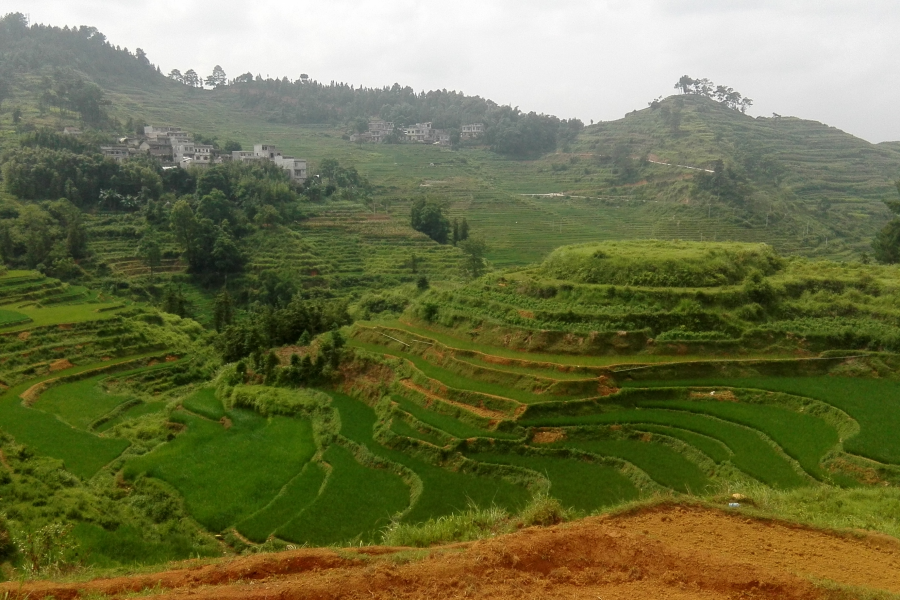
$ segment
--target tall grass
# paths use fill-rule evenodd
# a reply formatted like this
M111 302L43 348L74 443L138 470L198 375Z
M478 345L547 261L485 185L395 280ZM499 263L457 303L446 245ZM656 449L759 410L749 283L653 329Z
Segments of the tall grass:
M825 528L849 530L858 529L881 532L900 539L900 489L891 487L841 488L826 486L803 488L792 490L778 490L756 484L731 484L727 486L727 493L741 493L750 500L745 507L749 512L770 515L787 520Z
M382 531L381 538L382 543L389 546L402 546L425 547L441 543L468 541L516 531L521 528L536 525L551 525L570 519L575 514L564 509L558 500L545 495L537 495L520 512L513 514L498 506L482 507L471 505L463 511L429 520L420 524L412 524L393 522Z

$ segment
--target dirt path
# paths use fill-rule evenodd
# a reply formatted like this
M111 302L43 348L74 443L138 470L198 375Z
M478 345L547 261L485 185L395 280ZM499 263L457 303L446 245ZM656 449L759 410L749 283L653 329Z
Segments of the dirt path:
M60 600L84 596L115 595L152 590L156 598L188 598L193 600L387 598L440 600L453 598L526 599L584 598L610 600L642 598L678 600L749 599L809 600L839 598L811 583L809 577L868 588L900 592L900 542L888 537L836 535L785 524L766 522L713 510L675 506L653 509L629 516L593 518L549 528L534 528L485 541L442 547L403 559L396 548L368 548L338 552L325 549L308 549L247 557L205 565L189 564L161 573L70 584L44 582L0 585L0 595L8 589L10 598L40 599L51 595Z

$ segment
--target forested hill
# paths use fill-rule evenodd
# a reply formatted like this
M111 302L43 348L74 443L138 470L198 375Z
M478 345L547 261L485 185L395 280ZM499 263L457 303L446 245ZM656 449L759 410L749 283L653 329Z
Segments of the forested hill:
M510 106L501 106L490 100L453 91L439 90L417 93L410 87L397 84L380 88L365 88L337 82L321 83L305 76L292 81L287 78L265 79L248 73L231 78L219 66L207 77L187 68L183 74L175 68L166 77L140 47L133 51L113 44L94 27L62 28L29 23L22 13L9 13L0 22L0 101L11 96L14 86L25 86L37 96L36 101L46 105L69 107L81 113L89 125L100 126L103 100L100 88L108 92L150 90L169 95L187 90L218 104L220 109L236 109L271 122L290 124L339 126L366 131L369 118L381 118L394 123L398 128L422 122L432 122L435 128L448 130L456 141L462 125L478 122L485 124L485 140L491 148L503 154L519 157L537 157L573 140L584 127L580 120L522 111ZM85 102L93 105L87 110L80 110ZM201 90L204 85L213 89Z
M93 82L104 87L112 87L125 82L132 84L139 83L149 86L158 85L166 80L141 49L137 47L133 52L110 43L102 32L91 26L69 27L59 27L28 23L27 18L21 13L9 13L0 20L0 74L10 83L16 81L16 76L43 75L49 76L60 70L70 70L87 77Z

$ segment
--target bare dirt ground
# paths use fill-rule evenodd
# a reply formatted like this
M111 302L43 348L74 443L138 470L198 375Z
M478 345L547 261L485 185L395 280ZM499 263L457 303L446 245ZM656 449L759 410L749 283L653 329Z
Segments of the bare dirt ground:
M699 507L663 506L623 516L592 518L548 528L533 528L483 541L445 546L424 551L376 547L351 550L308 549L239 558L211 564L184 563L166 572L69 584L41 582L0 586L0 597L73 599L78 596L125 596L140 592L158 597L198 600L277 599L447 599L452 598L521 599L712 599L847 600L860 597L856 592L838 592L814 584L822 581L900 594L900 541L885 536L831 533L783 523L750 519L736 512L729 513Z

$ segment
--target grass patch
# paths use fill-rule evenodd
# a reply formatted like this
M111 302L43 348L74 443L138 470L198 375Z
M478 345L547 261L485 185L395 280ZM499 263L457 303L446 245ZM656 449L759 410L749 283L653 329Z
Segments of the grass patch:
M717 439L726 445L734 454L731 461L734 466L760 481L778 488L791 488L807 485L807 480L797 473L783 457L754 431L710 416L663 409L625 409L586 415L545 417L529 420L527 425L552 426L579 426L597 424L625 424L638 425L649 424L675 427Z
M19 312L8 310L0 310L0 327L10 324L15 324L30 320L28 316Z
M212 420L218 421L227 414L226 413L221 401L216 397L214 388L204 388L197 390L185 399L182 404L185 409L189 411Z
M185 425L187 430L172 441L143 456L130 460L123 469L127 478L134 478L142 474L166 481L180 492L190 513L202 524L212 531L220 531L244 519L269 503L289 480L296 476L316 451L310 421L279 416L265 418L254 412L238 409L228 413L233 425L227 429L222 425L182 411L173 414L172 419Z
M122 525L112 530L108 530L92 523L78 522L72 530L72 537L77 541L77 549L73 558L89 562L92 568L112 568L125 566L161 564L166 562L201 556L217 556L207 547L198 547L192 537L178 532L171 532L157 540L148 539L144 532L134 525Z
M395 522L385 529L382 536L382 543L388 546L425 547L436 544L476 540L516 531L534 525L551 525L570 519L573 515L562 507L558 500L545 495L537 495L517 514L513 515L500 507L494 506L487 508L470 507L464 511L430 520L420 524L399 523Z
M409 360L413 365L429 378L434 379L451 388L470 391L513 399L525 403L535 403L547 401L547 397L510 387L485 382L463 376L442 367L436 366L419 356L411 353L405 353L399 354L376 344L371 344L352 339L348 343L353 346L362 348L369 351L382 354L386 353ZM554 399L560 399L575 398L570 396L554 396Z
M550 494L565 506L587 512L639 497L639 492L632 482L616 468L571 458L560 458L533 454L477 453L469 455L471 459L482 462L517 466L527 468L545 474L551 483Z
M525 489L502 480L452 471L435 466L401 452L387 448L375 442L372 436L377 417L373 409L359 401L339 393L330 393L333 405L340 412L342 425L341 434L355 442L365 446L377 456L405 466L415 472L423 482L423 491L415 505L403 520L407 522L419 522L464 510L470 507L484 508L494 506L515 510L522 507L528 500L528 493ZM395 419L394 426L400 423L411 429L407 424Z
M142 403L134 405L123 411L110 420L106 421L94 428L94 432L101 433L107 431L124 422L150 414L154 414L165 410L166 406L166 402L152 402L146 403Z
M740 283L753 268L770 275L781 266L777 256L768 245L727 242L703 242L644 240L591 243L561 247L552 252L540 269L553 278L590 283L625 285L642 285L668 287L708 287Z
M518 351L479 343L453 336L446 333L424 328L398 321L387 321L382 325L405 330L421 336L433 339L451 348L475 351L500 357L531 361L573 366L609 366L623 364L645 364L679 362L685 362L708 359L708 356L680 355L609 355L602 356L572 355L537 353Z
M326 478L326 472L318 463L311 461L306 464L301 472L287 483L278 495L267 506L236 526L238 531L249 539L259 543L263 542L280 527L287 523L315 501Z
M518 435L481 429L473 426L449 416L438 413L425 408L416 403L401 396L393 395L391 399L399 404L400 408L420 421L460 439L476 437L487 437L503 439L518 439Z
M737 485L729 488L728 493L739 492L751 499L752 505L745 505L745 510L773 516L789 521L803 523L819 527L842 530L864 530L881 532L900 539L900 489L892 487L839 488L831 486L809 487L786 491L773 489L757 485Z
M458 361L478 367L517 374L529 375L542 378L557 380L582 380L592 378L592 373L561 371L551 367L544 368L538 367L527 367L511 364L498 364L479 359L479 355L472 356L454 356Z
M710 483L708 478L697 465L673 449L658 443L633 439L604 439L594 438L568 440L557 444L562 447L577 449L602 456L611 456L621 458L633 464L644 471L651 479L664 486L680 492L698 494L704 493Z
M415 439L421 440L440 447L444 445L444 441L437 436L422 432L414 428L406 422L400 419L393 419L391 423L391 431L399 435Z
M105 374L77 381L54 386L43 392L33 406L37 409L57 416L68 424L80 429L87 429L90 424L110 412L123 403L131 399L126 396L111 394L101 387L101 382L109 376Z
M63 304L44 307L25 306L16 308L16 312L22 313L26 317L32 320L26 324L18 325L13 324L6 327L0 324L0 329L7 331L16 331L50 325L77 323L89 321L101 321L116 317L119 311L109 309L115 307L118 303L91 304Z
M47 375L13 386L0 396L0 428L14 437L17 441L30 447L37 453L62 460L69 471L83 478L90 478L101 468L119 456L130 445L126 440L102 438L90 433L73 428L50 414L36 409L23 406L19 395L32 385L63 375L73 375L101 367L109 367L119 363L130 361L141 357L132 356L101 363L75 367L62 372Z
M409 503L409 490L399 476L387 470L368 468L358 463L350 451L339 445L333 444L325 451L324 460L332 467L324 490L310 506L276 532L277 536L289 541L314 545L329 545L357 540L366 541L373 540L377 531L389 523L393 516L407 507Z
M813 398L830 404L846 412L860 424L860 434L843 442L845 450L881 462L900 464L900 436L896 436L900 428L900 382L882 379L816 376L812 377L773 377L717 378L682 380L675 382L639 382L639 387L649 387L654 385L705 386L725 386L775 391Z

